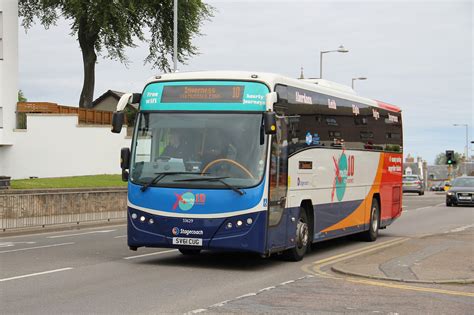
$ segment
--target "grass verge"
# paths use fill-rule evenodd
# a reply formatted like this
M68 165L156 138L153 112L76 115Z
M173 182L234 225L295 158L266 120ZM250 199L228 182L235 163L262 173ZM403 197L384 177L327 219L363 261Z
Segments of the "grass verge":
M126 187L128 183L121 181L121 175L92 175L90 176L77 176L69 177L47 178L37 178L29 179L11 180L11 189L32 189L55 188L85 188L108 187Z

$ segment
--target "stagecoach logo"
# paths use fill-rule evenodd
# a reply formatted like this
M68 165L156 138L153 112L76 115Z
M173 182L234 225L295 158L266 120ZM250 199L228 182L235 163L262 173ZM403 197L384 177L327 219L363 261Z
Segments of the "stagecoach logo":
M194 235L201 235L202 237L203 233L204 235L203 230L195 230L181 229L177 227L174 227L172 230L172 234L176 236L181 235L187 235L185 236Z
M201 205L205 204L206 196L205 194L196 194L196 195L191 192L186 192L181 195L175 192L176 200L172 208L174 211L178 207L183 211L187 211L191 209L194 205Z
M334 167L335 173L333 185L331 196L331 201L334 201L334 196L336 195L338 201L341 201L343 199L345 192L347 183L353 181L355 163L355 159L354 155L346 155L344 149L341 155L338 160L333 156Z

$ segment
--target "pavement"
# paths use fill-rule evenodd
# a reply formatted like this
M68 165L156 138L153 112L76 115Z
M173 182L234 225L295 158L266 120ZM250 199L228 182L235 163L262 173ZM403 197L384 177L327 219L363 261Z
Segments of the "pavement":
M340 274L375 279L396 281L412 283L455 284L474 284L474 224L467 226L449 231L444 233L405 239L400 243L366 254L342 261L331 266L331 270Z

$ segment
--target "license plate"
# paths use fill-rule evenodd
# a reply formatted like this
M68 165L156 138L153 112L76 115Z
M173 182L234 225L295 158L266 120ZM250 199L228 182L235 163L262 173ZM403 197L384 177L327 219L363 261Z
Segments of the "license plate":
M471 200L471 197L469 196L459 196L458 198L461 200Z
M202 246L202 239L198 238L187 238L177 237L173 237L173 245L177 245L196 246Z

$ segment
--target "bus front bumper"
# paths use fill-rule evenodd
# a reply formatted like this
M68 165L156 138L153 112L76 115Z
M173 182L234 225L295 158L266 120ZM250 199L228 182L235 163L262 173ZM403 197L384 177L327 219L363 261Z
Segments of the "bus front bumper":
M224 251L238 251L253 252L261 254L265 254L266 218L266 211L258 212L235 216L231 216L224 218L180 218L155 215L128 207L128 246L134 249L140 247L175 248L182 249L198 249Z

